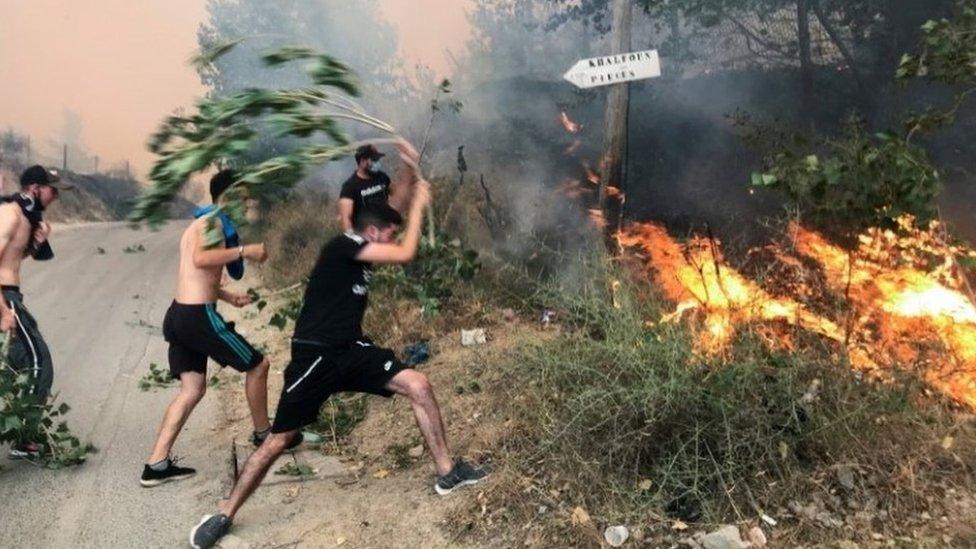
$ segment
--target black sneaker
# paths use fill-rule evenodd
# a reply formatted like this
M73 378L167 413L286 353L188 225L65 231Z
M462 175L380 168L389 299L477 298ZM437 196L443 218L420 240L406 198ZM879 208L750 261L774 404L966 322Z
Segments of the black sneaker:
M144 487L153 487L168 482L182 480L191 477L196 474L196 470L192 468L175 466L177 458L170 458L166 469L159 471L152 469L148 464L144 466L144 470L139 483Z
M251 442L256 447L260 447L270 434L270 430L263 432L252 432ZM302 444L304 437L300 430L290 444L286 447L285 451L292 450Z
M457 488L475 484L486 477L488 473L485 468L475 468L465 462L459 458L455 463L451 471L444 475L438 477L434 487L436 492L440 495L447 495Z
M204 516L198 524L191 530L189 539L191 547L195 549L207 549L213 547L229 530L232 522L230 518L221 513Z

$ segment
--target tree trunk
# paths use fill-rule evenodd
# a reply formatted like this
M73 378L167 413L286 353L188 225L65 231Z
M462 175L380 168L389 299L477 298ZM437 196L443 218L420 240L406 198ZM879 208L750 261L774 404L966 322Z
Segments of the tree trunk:
M858 103L865 103L868 98L868 93L866 85L852 53L828 18L818 0L808 0L811 2L810 6L831 40L835 45L848 65L855 80L859 93Z
M813 117L813 96L814 92L810 29L809 24L809 0L797 0L798 45L801 77L801 96L803 117L812 123Z
M628 128L629 96L629 83L613 84L608 93L605 113L603 151L601 162L601 173L598 202L600 210L605 211L607 191L608 185L621 189L625 176L626 152ZM629 52L631 47L632 7L631 0L613 0L613 23L610 55Z

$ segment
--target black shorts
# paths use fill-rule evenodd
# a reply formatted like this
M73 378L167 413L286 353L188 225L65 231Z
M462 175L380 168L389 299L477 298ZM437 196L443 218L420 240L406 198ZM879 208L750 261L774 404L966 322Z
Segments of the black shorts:
M369 341L358 341L345 348L327 348L297 343L292 343L292 359L284 373L284 384L272 427L272 432L279 433L298 429L314 422L317 418L321 407L330 395L340 392L358 392L390 397L394 394L385 387L395 375L407 368L391 350L373 346Z
M222 366L229 366L240 372L246 372L264 361L264 356L235 331L233 323L227 323L217 312L214 304L182 304L174 301L166 312L163 324L163 334L169 345L168 355L171 375L178 379L183 372L197 372L205 375L208 357Z

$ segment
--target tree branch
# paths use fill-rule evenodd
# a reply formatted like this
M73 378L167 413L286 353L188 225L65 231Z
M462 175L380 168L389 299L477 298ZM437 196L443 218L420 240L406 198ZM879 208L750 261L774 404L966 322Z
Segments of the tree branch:
M810 6L812 10L832 41L838 49L853 73L856 83L862 95L866 95L867 91L863 78L850 51L826 16L818 0L810 0Z

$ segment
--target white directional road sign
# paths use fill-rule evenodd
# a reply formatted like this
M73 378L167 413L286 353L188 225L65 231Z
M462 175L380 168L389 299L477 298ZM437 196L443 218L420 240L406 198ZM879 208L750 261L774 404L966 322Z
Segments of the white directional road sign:
M632 81L657 77L661 75L660 59L657 50L648 50L580 60L564 74L563 78L580 88L589 88Z

